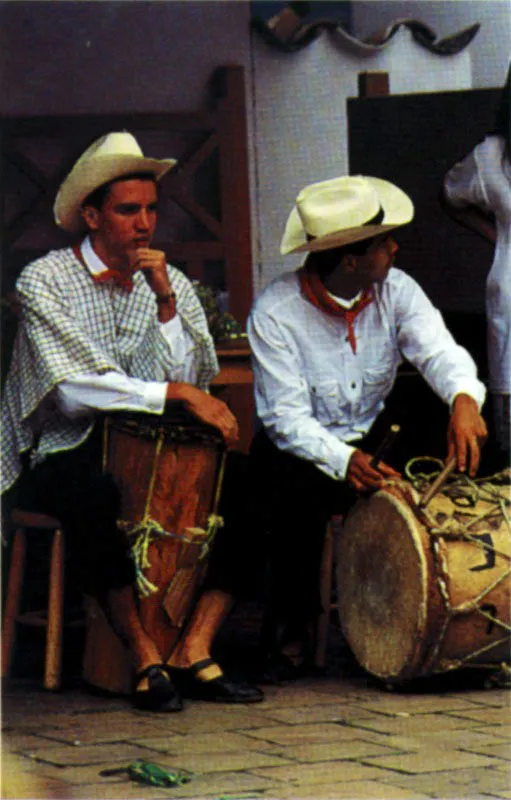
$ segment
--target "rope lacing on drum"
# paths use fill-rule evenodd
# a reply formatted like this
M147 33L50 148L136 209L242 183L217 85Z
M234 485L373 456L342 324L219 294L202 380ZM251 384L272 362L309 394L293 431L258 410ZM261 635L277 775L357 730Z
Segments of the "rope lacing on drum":
M437 563L443 561L438 544L441 537L463 539L486 551L510 561L510 554L497 549L482 538L482 534L492 532L489 526L487 530L480 528L476 534L471 534L470 529L477 524L501 515L511 533L511 518L509 510L511 503L511 497L504 497L495 486L511 484L511 470L508 468L491 476L475 480L464 474L450 475L442 487L442 494L449 497L454 505L460 509L460 514L471 517L463 520L448 518L440 524L427 508L420 510L428 520L428 529L432 535L432 549ZM506 635L459 659L448 668L453 669L463 665L503 644L508 641L511 630L511 626L480 606L481 601L500 583L507 579L511 573L511 567L504 571L480 592L478 596L455 607L451 604L447 588L442 579L438 583L447 613L442 633L435 649L435 656L440 649L445 631L454 616L475 612L504 631ZM430 457L417 457L408 462L405 468L405 474L416 490L422 494L437 477L444 466L440 460ZM440 469L428 473L414 472L413 467L419 462L429 462L438 465ZM470 512L481 502L490 504L490 508L475 514ZM474 664L470 666L495 668L495 664Z

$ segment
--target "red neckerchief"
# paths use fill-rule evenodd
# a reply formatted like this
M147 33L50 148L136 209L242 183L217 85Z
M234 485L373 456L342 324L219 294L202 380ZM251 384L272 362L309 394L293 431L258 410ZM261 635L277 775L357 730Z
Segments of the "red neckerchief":
M302 292L308 301L317 308L331 315L344 318L347 324L348 330L348 340L354 353L356 354L356 341L354 329L354 320L361 311L373 301L373 296L370 290L365 290L357 302L349 309L345 308L339 304L330 296L316 272L309 270L305 267L298 269L298 274L300 285Z
M108 268L99 273L91 274L91 277L94 282L101 284L112 280L117 286L126 290L129 294L132 291L134 284L132 276L120 270L116 270L111 268ZM81 250L81 245L78 244L73 247L73 252L80 262L86 266Z

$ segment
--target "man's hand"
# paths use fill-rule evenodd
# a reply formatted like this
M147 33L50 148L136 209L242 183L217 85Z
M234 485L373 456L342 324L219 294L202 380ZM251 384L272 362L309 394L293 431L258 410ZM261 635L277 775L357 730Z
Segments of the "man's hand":
M172 293L172 288L168 276L166 262L166 256L164 252L159 250L148 248L139 248L130 254L130 265L133 273L138 271L142 271L149 286L157 297L162 297L167 296Z
M206 424L216 427L222 434L227 445L234 444L239 438L239 432L237 420L224 402L210 395L206 392L190 384L176 383L168 383L167 388L167 401L174 401L179 400L190 413Z
M383 487L386 478L399 478L402 476L395 470L381 461L376 468L371 466L372 455L357 449L353 453L349 461L346 478L353 488L361 492L373 491Z
M460 394L455 398L447 432L447 461L456 456L458 472L464 472L468 466L470 476L474 477L477 472L480 461L480 449L486 440L488 435L486 424L480 414L475 400L468 395Z
M176 313L176 296L169 281L166 263L166 256L163 251L147 248L138 248L130 257L130 265L133 273L141 270L149 286L154 293L158 304L158 320L163 323L173 318Z

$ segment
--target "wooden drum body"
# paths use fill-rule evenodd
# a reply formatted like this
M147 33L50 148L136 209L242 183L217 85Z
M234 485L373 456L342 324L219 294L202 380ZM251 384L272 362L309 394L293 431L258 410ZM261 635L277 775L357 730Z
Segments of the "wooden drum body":
M216 515L222 480L224 445L220 433L186 416L164 417L140 414L109 417L105 422L104 467L113 477L120 491L121 505L119 524L128 537L137 569L140 616L145 628L158 647L163 659L167 660L180 635L207 567L209 551L216 529L223 522ZM96 600L86 598L87 632L83 677L90 684L109 691L126 693L130 691L131 669L124 646L109 625Z
M502 492L502 500L478 500L476 506L458 505L447 495L438 493L424 509L418 507L419 494L404 482L388 487L359 502L347 517L338 541L337 564L338 607L343 632L358 662L370 673L391 682L448 671L463 666L498 665L510 657L511 534L509 523L509 501Z

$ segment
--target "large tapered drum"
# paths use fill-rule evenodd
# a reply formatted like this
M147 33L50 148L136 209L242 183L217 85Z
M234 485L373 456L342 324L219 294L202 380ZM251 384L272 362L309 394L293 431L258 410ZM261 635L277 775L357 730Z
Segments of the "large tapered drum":
M138 601L142 623L158 647L164 661L168 658L182 631L207 568L209 554L217 527L221 524L217 511L221 486L225 448L219 432L187 415L160 416L143 414L107 417L104 429L104 467L113 477L120 491L121 506L119 524L128 538L137 568ZM87 633L83 677L88 684L113 692L130 692L131 669L124 646L109 624L95 599L86 598Z
M511 546L509 486L487 486L474 502L439 492L424 509L419 507L419 494L404 481L388 487L359 502L347 517L338 541L337 560L337 586L340 621L343 632L358 662L370 673L389 682L399 682L467 666L497 665L510 659L511 587L510 568Z

